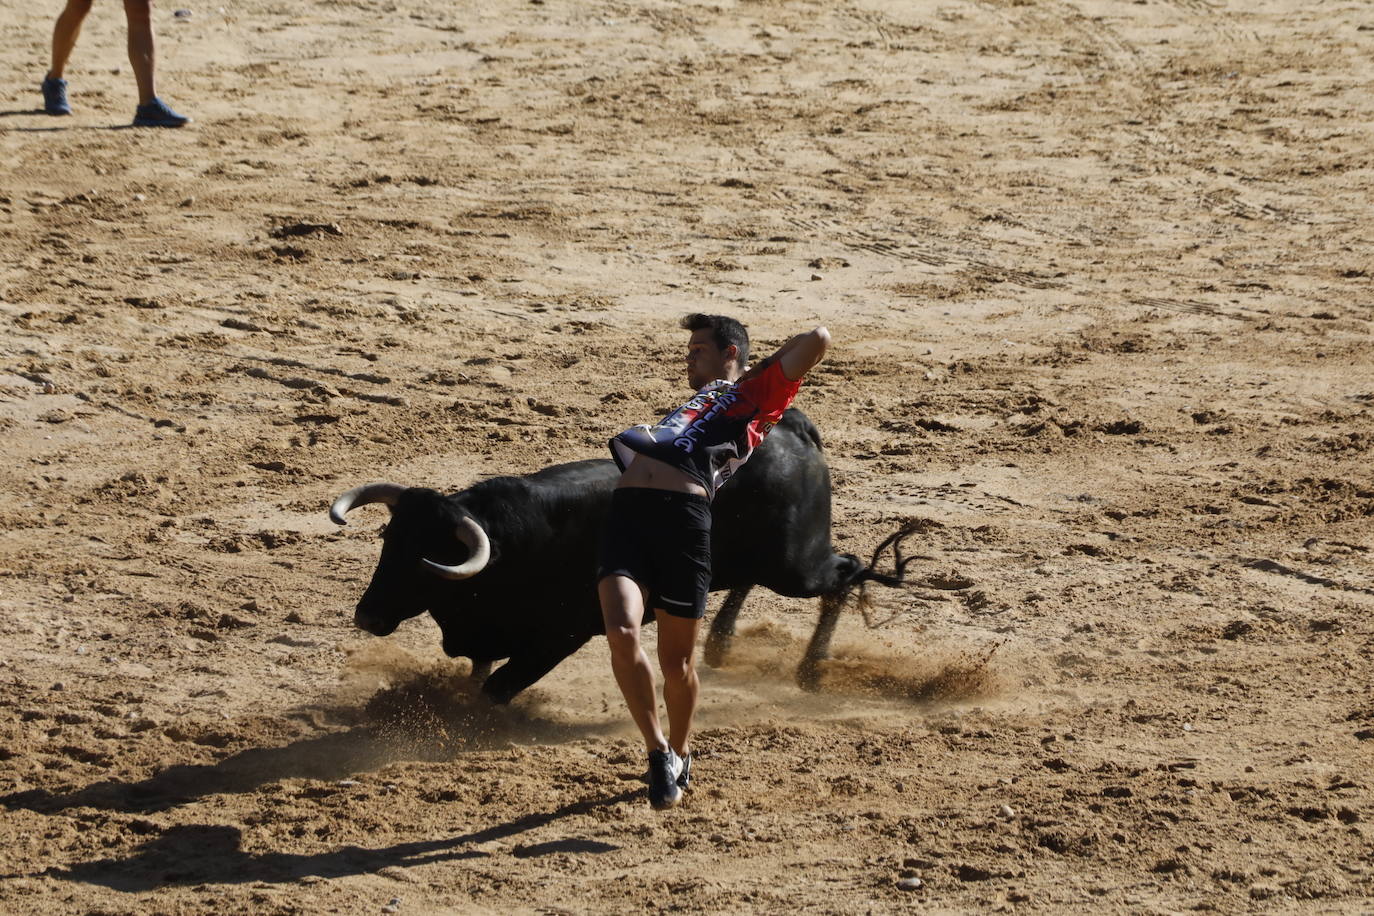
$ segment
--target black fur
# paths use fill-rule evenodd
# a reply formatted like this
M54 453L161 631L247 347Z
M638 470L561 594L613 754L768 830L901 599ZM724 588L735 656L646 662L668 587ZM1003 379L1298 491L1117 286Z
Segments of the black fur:
M428 610L441 628L445 653L472 659L475 671L487 671L493 661L509 660L484 680L483 689L496 702L507 702L592 638L605 633L594 582L599 539L618 472L609 458L556 465L526 476L492 478L450 496L417 487L401 493L385 534L381 559L354 615L357 625L377 635L389 635L403 620ZM904 571L899 545L908 530L896 532L867 565L851 554L837 554L831 545L831 488L817 430L805 415L794 408L788 412L734 479L720 489L712 509L713 590L730 590L707 639L706 663L721 662L746 592L756 584L788 597L822 597L822 615L799 675L805 684L814 684L819 660L825 657L844 597L867 580L899 585ZM467 551L453 533L464 513L482 525L492 544L492 559L484 570L468 580L448 581L426 569L422 557L450 566L466 560ZM885 548L894 549L895 574L878 574L873 567Z

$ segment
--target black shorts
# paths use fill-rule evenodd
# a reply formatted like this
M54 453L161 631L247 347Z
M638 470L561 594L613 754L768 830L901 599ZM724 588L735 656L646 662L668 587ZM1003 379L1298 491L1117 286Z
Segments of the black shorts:
M614 489L610 513L601 540L597 579L618 575L632 579L648 592L648 609L660 609L676 617L702 619L711 578L711 504L704 496L656 489L627 487Z

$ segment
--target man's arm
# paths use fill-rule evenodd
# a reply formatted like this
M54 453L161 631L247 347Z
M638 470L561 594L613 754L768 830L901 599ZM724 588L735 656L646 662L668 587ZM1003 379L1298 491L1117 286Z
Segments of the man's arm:
M769 357L755 365L738 380L742 381L755 376L774 361L780 361L783 372L789 381L796 381L802 378L817 364L822 360L830 344L830 335L826 327L820 326L811 331L794 336Z

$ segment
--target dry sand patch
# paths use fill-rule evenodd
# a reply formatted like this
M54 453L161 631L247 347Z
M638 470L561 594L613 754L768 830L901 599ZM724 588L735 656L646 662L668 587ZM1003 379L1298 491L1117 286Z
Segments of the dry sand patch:
M197 124L171 133L122 129L134 104L118 7L93 12L70 70L74 116L60 121L34 113L52 15L0 1L6 85L0 117L0 567L0 800L5 807L0 909L32 913L367 912L456 912L1046 910L1363 910L1371 904L1374 593L1374 435L1369 234L1372 17L1360 6L1085 0L808 3L509 2L479 8L361 1L290 6L248 0L158 19L161 90ZM702 308L741 316L763 350L810 323L825 322L838 343L797 402L820 426L834 478L837 548L864 556L903 520L925 519L912 588L844 618L823 691L806 695L790 681L814 604L753 594L730 663L706 674L697 788L673 815L652 814L599 640L503 711L481 707L423 619L380 641L350 629L350 612L376 560L379 513L339 531L324 514L337 492L375 478L456 490L482 477L602 455L606 437L681 400L677 315Z

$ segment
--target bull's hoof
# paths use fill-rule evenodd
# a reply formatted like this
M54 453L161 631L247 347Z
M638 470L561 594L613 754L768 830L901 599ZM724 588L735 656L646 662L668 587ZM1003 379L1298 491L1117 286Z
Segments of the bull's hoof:
M703 663L710 668L718 668L724 665L730 646L729 638L722 639L708 638L703 648Z
M485 697L494 705L502 706L507 705L514 699L518 692L512 692L508 690L504 690L498 687L493 688L489 682L482 685L481 694Z
M796 678L799 688L809 692L819 692L821 684L821 667L819 661L814 659L808 659L803 661L797 670Z

